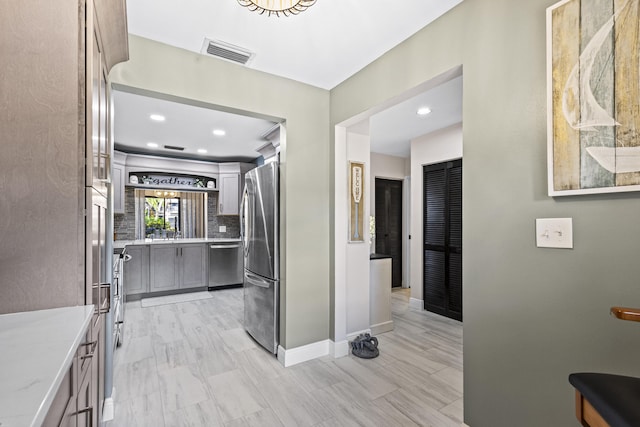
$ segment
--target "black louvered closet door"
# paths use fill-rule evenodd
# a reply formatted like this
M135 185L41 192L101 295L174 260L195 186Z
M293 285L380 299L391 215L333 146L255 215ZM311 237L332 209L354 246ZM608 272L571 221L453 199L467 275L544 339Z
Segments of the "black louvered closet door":
M451 318L462 321L462 160L457 160L423 167L424 213L424 304L426 310Z

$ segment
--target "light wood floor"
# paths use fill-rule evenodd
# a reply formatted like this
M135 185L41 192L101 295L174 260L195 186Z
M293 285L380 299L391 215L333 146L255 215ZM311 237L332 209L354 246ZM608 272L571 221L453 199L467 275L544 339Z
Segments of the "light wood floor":
M107 427L254 426L367 426L421 426L444 427L461 425L463 409L462 350L462 323L408 308L409 290L394 291L392 295L395 331L378 335L380 356L369 361L352 356L335 359L328 356L284 369L274 357L255 344L242 328L242 289L215 291L212 299L142 308L139 302L127 304L124 345L116 350L114 371L115 401L115 417Z

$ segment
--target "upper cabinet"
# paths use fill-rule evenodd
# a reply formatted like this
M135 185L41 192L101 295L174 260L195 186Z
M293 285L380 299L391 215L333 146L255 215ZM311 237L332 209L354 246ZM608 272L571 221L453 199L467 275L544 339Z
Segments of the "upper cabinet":
M218 215L239 215L240 179L240 175L237 173L221 173L219 176Z
M107 185L110 181L110 154L111 150L110 143L110 106L108 89L106 63L101 40L97 17L93 8L87 7L87 74L86 97L87 101L86 163L86 185L93 187L106 197Z
M124 180L124 175L125 171L124 166L119 164L113 163L111 178L111 180L113 191L113 212L117 214L121 214L125 212L125 203Z
M167 189L183 191L196 191L217 192L217 215L239 215L240 194L243 186L243 177L246 172L256 167L256 164L236 162L220 163L152 156L114 151L111 180L114 193L114 213L124 213L124 190L125 186L147 189ZM193 179L197 179L202 185L195 187Z
M126 155L119 152L114 152L114 156L112 160L111 180L111 184L113 191L113 212L117 214L121 214L125 213L125 184L126 180L125 171Z
M86 22L85 42L86 46L86 85L85 89L86 103L86 174L85 178L87 186L91 186L102 194L106 196L111 178L112 127L111 118L112 113L110 87L108 83L108 72L117 63L128 59L128 49L125 0L89 0L86 4L85 14Z

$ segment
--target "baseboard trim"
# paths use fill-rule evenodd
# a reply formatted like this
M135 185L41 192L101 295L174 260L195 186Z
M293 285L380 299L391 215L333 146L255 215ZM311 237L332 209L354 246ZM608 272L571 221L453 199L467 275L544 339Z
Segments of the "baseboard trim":
M111 397L105 399L103 409L102 417L102 421L113 421L115 414L115 404L114 400L116 391L113 387Z
M330 341L330 353L334 358L338 358L346 356L349 354L349 342L346 340L338 342Z
M281 346L278 346L277 359L285 368L317 358L325 356L330 354L331 341L328 339L326 340L317 342L290 349L285 349Z
M394 324L392 320L388 321L373 325L371 325L371 335L375 335L391 331L394 329Z
M409 307L412 309L420 310L424 310L424 301L422 300L411 297L409 301Z

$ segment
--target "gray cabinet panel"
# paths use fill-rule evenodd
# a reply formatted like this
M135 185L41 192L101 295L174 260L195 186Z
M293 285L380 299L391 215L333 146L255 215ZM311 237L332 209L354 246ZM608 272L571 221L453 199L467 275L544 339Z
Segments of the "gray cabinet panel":
M125 200L124 193L125 195L124 186L125 179L124 175L125 173L124 166L113 163L112 173L113 201L113 209L114 213L120 214L125 212Z
M174 245L157 245L151 247L150 256L150 291L153 292L170 290L178 288L176 262L178 257L177 255L179 248Z
M240 179L238 174L219 174L219 208L218 215L239 215L239 193L240 189L239 184Z
M179 251L180 279L179 277L180 288L189 288L206 286L207 282L206 255L206 245L199 244L197 245L183 245L179 246Z
M124 263L124 274L123 281L125 288L125 295L131 295L145 293L149 292L149 246L127 246L127 253L131 255L131 259Z
M207 286L207 245L202 243L194 244L181 244L164 243L155 245L135 246L127 246L127 252L132 258L124 264L124 284L127 296L157 292L202 287Z

